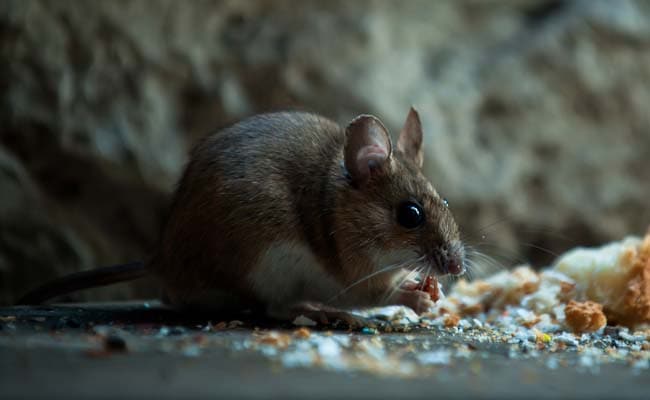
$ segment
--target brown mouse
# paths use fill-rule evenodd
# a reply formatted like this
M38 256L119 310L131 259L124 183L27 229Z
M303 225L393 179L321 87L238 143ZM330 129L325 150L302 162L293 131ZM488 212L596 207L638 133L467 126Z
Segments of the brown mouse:
M171 209L156 252L146 266L138 267L131 265L114 271L119 280L132 279L149 271L159 278L168 302L177 306L219 308L225 303L263 305L270 316L290 319L300 314L325 322L331 318L353 320L343 309L402 303L421 313L433 304L426 292L416 290L418 277L464 273L464 250L455 221L446 203L420 171L423 160L421 123L416 111L411 108L394 149L387 129L375 116L367 115L358 116L344 128L321 116L302 112L282 112L253 116L205 138L195 147L175 193ZM82 277L88 280L92 270Z

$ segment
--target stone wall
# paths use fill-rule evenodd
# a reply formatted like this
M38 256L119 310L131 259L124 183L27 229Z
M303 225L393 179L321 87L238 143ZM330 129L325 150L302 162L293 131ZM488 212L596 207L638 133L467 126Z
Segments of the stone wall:
M553 254L578 244L592 244L644 231L650 221L650 168L644 166L650 155L650 4L645 1L330 1L70 1L6 0L0 3L0 220L0 303L7 303L35 283L69 272L146 257L155 242L173 185L183 167L189 146L200 136L247 115L268 110L301 108L320 112L342 123L363 112L379 115L394 132L398 130L411 103L420 109L426 133L426 171L436 186L450 201L469 242L507 266L528 259L540 265L553 260ZM86 293L82 298L121 299L132 291L127 286ZM140 287L140 295L153 293Z

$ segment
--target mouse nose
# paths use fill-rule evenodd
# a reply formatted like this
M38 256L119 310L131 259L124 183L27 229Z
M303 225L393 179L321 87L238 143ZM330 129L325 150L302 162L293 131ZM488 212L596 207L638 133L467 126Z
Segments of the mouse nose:
M463 273L464 269L462 263L458 258L453 257L449 259L448 258L446 265L447 274L448 273L454 275L459 275Z
M439 252L435 257L436 265L442 274L460 275L465 272L462 248L456 248L459 246L454 246L450 249L448 245L444 245L440 247Z

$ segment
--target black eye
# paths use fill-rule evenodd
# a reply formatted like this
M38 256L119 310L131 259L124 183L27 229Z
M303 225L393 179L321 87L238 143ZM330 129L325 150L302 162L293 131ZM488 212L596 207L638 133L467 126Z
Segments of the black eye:
M443 205L446 207L449 207L449 204L447 199L445 198L443 198L442 201L443 201Z
M408 229L416 228L421 225L424 221L424 212L422 208L417 204L411 201L407 201L400 204L397 209L397 220L399 224Z

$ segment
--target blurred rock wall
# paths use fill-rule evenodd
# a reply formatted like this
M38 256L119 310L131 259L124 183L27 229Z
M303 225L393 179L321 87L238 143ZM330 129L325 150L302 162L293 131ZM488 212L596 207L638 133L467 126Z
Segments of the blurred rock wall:
M530 259L542 266L556 253L578 244L593 244L644 231L650 220L650 72L650 2L642 1L297 1L73 1L1 0L0 13L0 303L7 303L34 284L68 272L146 257L155 242L173 186L183 167L188 149L198 137L245 116L264 111L296 108L316 111L343 123L360 113L376 113L395 133L400 127L411 103L420 110L426 132L426 172L440 192L449 199L470 244L507 265ZM122 299L133 290L127 286L88 293L79 298ZM153 293L139 287L140 295Z

